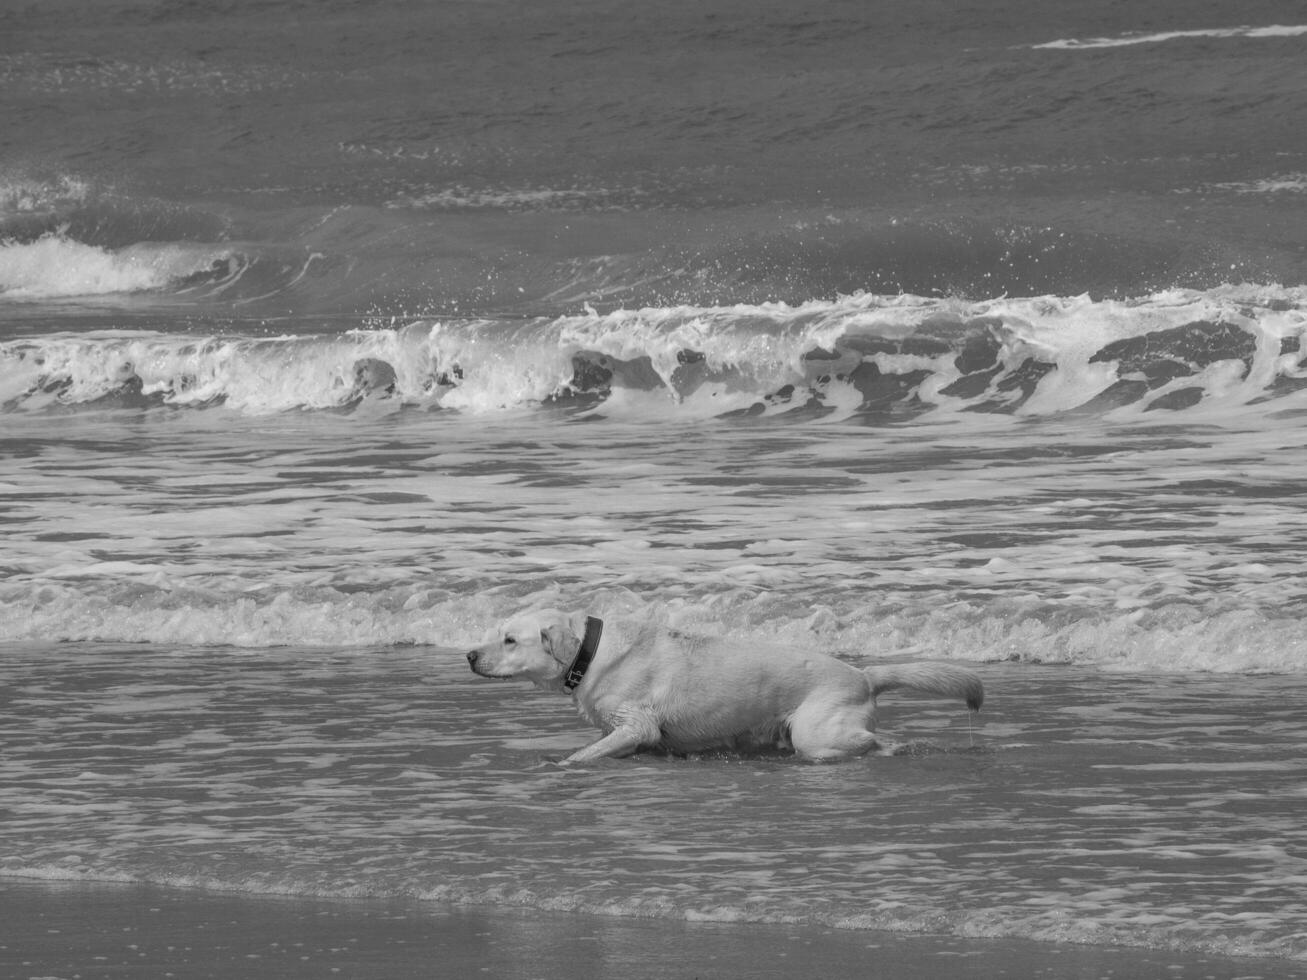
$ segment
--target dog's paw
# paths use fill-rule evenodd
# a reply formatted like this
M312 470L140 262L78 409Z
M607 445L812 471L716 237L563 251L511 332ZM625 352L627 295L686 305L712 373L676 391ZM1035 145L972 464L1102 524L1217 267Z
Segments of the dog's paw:
M528 771L550 771L567 770L571 768L570 760L566 759L560 759L546 758L529 767Z

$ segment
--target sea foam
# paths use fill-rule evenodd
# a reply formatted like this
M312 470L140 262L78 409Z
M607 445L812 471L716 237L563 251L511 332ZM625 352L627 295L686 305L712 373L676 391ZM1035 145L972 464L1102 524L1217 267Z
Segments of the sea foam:
M405 326L272 336L144 332L63 334L0 342L0 403L13 410L88 403L115 393L128 377L145 397L175 406L220 404L249 414L345 407L376 394L402 405L480 414L558 406L620 415L630 403L670 418L805 410L836 418L884 411L909 416L933 411L1038 416L1083 409L1093 413L1208 412L1289 396L1303 386L1307 299L1298 288L1242 284L1204 291L1174 290L1129 300L1050 296L973 301L865 294L800 304L646 308L555 317L414 319ZM204 250L169 249L134 257L94 249L83 286L32 266L32 288L153 288L186 270L223 262ZM89 247L50 238L12 250L83 250Z
M0 242L0 300L42 300L148 292L186 285L189 280L231 277L234 254L228 247L179 243L140 243L115 250L85 243L57 234L48 234L29 242Z
M702 633L721 642L751 645L778 643L803 649L823 649L858 662L921 656L985 663L1008 662L1086 666L1122 673L1301 673L1307 664L1307 647L1299 619L1219 603L1160 603L1142 610L1073 611L1033 600L985 604L958 602L943 608L880 603L867 607L796 609L767 592L768 579L737 578L758 590L677 600L644 598L625 591L599 590L588 612L613 619L612 636L621 636L621 622L660 622L670 629ZM172 583L157 568L87 567L69 581L52 574L42 582L0 587L0 640L25 642L88 641L156 644L164 647L210 645L263 649L292 646L331 648L429 645L460 650L481 640L486 630L527 606L570 604L573 600L553 589L526 596L511 594L447 595L425 583L397 584L365 591L317 586L246 591Z
M1199 38L1233 39L1242 38L1280 38L1307 35L1307 25L1271 25L1267 26L1201 29L1147 33L1139 32L1126 33L1115 37L1103 37L1083 39L1068 38L1032 45L1036 49L1061 49L1065 50L1107 48L1159 43L1175 40Z

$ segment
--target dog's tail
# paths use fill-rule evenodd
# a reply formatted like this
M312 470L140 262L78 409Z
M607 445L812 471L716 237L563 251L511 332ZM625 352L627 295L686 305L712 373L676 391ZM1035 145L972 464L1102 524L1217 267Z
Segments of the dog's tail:
M970 711L979 711L984 699L984 691L981 679L970 670L947 663L937 662L921 662L904 664L880 665L866 668L865 672L870 680L873 697L892 690L904 688L945 697L964 699Z

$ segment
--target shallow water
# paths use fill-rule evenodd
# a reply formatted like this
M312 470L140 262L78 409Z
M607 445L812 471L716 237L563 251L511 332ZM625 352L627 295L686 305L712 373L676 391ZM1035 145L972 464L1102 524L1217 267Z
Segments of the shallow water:
M163 887L26 882L10 878L0 882L0 899L15 911L0 947L0 966L13 966L14 972L111 976L125 970L139 977L206 972L237 980L285 980L319 977L326 971L368 980L430 977L435 962L441 972L467 976L480 971L509 979L693 978L710 973L721 980L784 979L798 971L843 980L876 970L909 980L964 980L973 976L1025 978L1076 976L1104 980L1123 975L1151 975L1208 980L1297 980L1302 972L1285 960L1240 958L1135 948L845 930L788 924L782 926L585 915L480 906L433 907L429 902L385 899L315 899L209 893Z
M768 922L1154 946L1235 955L1302 956L1303 829L1296 815L1307 789L1296 761L1307 689L1284 679L1107 676L1080 668L984 666L990 697L971 728L961 709L909 697L884 699L881 727L912 746L908 755L812 767L781 757L641 757L564 771L551 763L592 737L563 698L473 677L456 651L439 648L238 650L84 645L4 650L3 794L9 814L0 869L23 877L147 882L247 893L412 899L724 922Z

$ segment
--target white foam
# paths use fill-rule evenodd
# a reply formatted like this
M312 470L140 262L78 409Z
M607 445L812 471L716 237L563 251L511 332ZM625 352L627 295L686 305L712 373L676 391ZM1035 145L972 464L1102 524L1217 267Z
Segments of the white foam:
M387 203L388 207L455 211L491 209L515 211L546 211L609 210L628 207L633 192L591 188L490 187L476 188L459 185L405 195Z
M618 592L593 601L589 611L615 618L609 633L619 635L621 618L648 619L754 646L777 642L837 652L855 659L921 655L976 662L1059 663L1127 673L1301 673L1307 663L1307 645L1297 618L1274 619L1261 610L1196 606L1185 602L1069 616L1051 604L1002 602L991 609L962 601L934 609L929 601L913 607L859 609L856 603L818 610L791 607L782 596L812 579L815 561L801 552L725 565L719 579L740 591L721 594L711 578L668 566L668 597L673 579L680 580L684 601ZM526 606L574 602L552 590L533 595L446 597L433 595L425 582L402 581L370 592L340 591L328 586L240 590L235 580L223 588L215 577L204 590L182 582L196 576L183 569L124 562L50 569L39 582L0 589L0 640L146 642L168 646L205 644L247 647L436 644L460 649L478 641L491 626ZM591 563L629 567L636 548L626 545Z
M1302 290L1275 286L1227 286L1205 291L1171 291L1129 301L1050 296L969 303L913 297L850 296L831 302L707 308L667 307L547 319L418 321L404 327L330 335L267 337L120 336L89 333L0 343L0 395L16 408L96 399L127 365L144 384L144 392L176 405L214 403L254 414L352 404L360 396L356 367L372 358L394 383L380 386L400 404L448 407L473 415L525 411L567 393L580 363L583 385L600 386L600 414L693 419L746 409L775 415L818 401L838 420L859 410L861 394L846 378L862 363L901 377L924 370L926 378L895 396L900 404L914 399L943 413L1011 405L1019 415L1040 416L1075 408L1107 389L1122 376L1115 361L1092 359L1106 344L1161 331L1213 322L1247 332L1257 350L1251 372L1203 364L1122 411L1136 414L1173 389L1201 386L1204 406L1253 403L1282 375L1298 376L1300 353L1280 354L1280 341L1307 336L1307 303ZM83 271L98 269L105 275L80 284L75 275L41 269L29 284L15 273L15 288L55 290L153 288L212 258L204 251L147 250L141 266L126 254L93 249ZM965 396L946 393L963 376L953 344L987 330L996 345L997 374ZM935 338L938 353L857 353L862 345L898 344L916 333ZM1031 362L1050 366L1037 383L1006 384ZM80 256L88 247L53 238L16 249L72 249Z
M160 290L188 277L209 271L215 262L231 259L232 251L220 246L177 243L141 243L114 250L82 243L61 234L49 234L31 242L0 242L0 299L19 300L51 299L136 293Z
M1215 189L1230 191L1241 194L1262 194L1307 193L1307 173L1295 172L1276 175L1258 180L1215 184L1210 186Z
M1128 33L1114 37L1103 37L1084 39L1061 39L1031 46L1036 49L1054 49L1067 50L1108 48L1160 43L1181 39L1204 38L1228 39L1235 38L1280 38L1307 35L1307 25L1271 25L1256 27L1249 26L1146 33Z
M328 338L304 337L257 338L172 335L141 331L100 331L77 334L50 335L35 341L0 342L0 404L10 401L34 409L53 401L71 404L87 402L112 394L133 378L138 379L144 396L156 396L168 404L204 406L219 400L233 410L255 415L305 408L334 408L374 393L360 378L359 365L373 359L390 367L392 385L415 403L426 396L432 369L424 354L402 331L357 332Z

